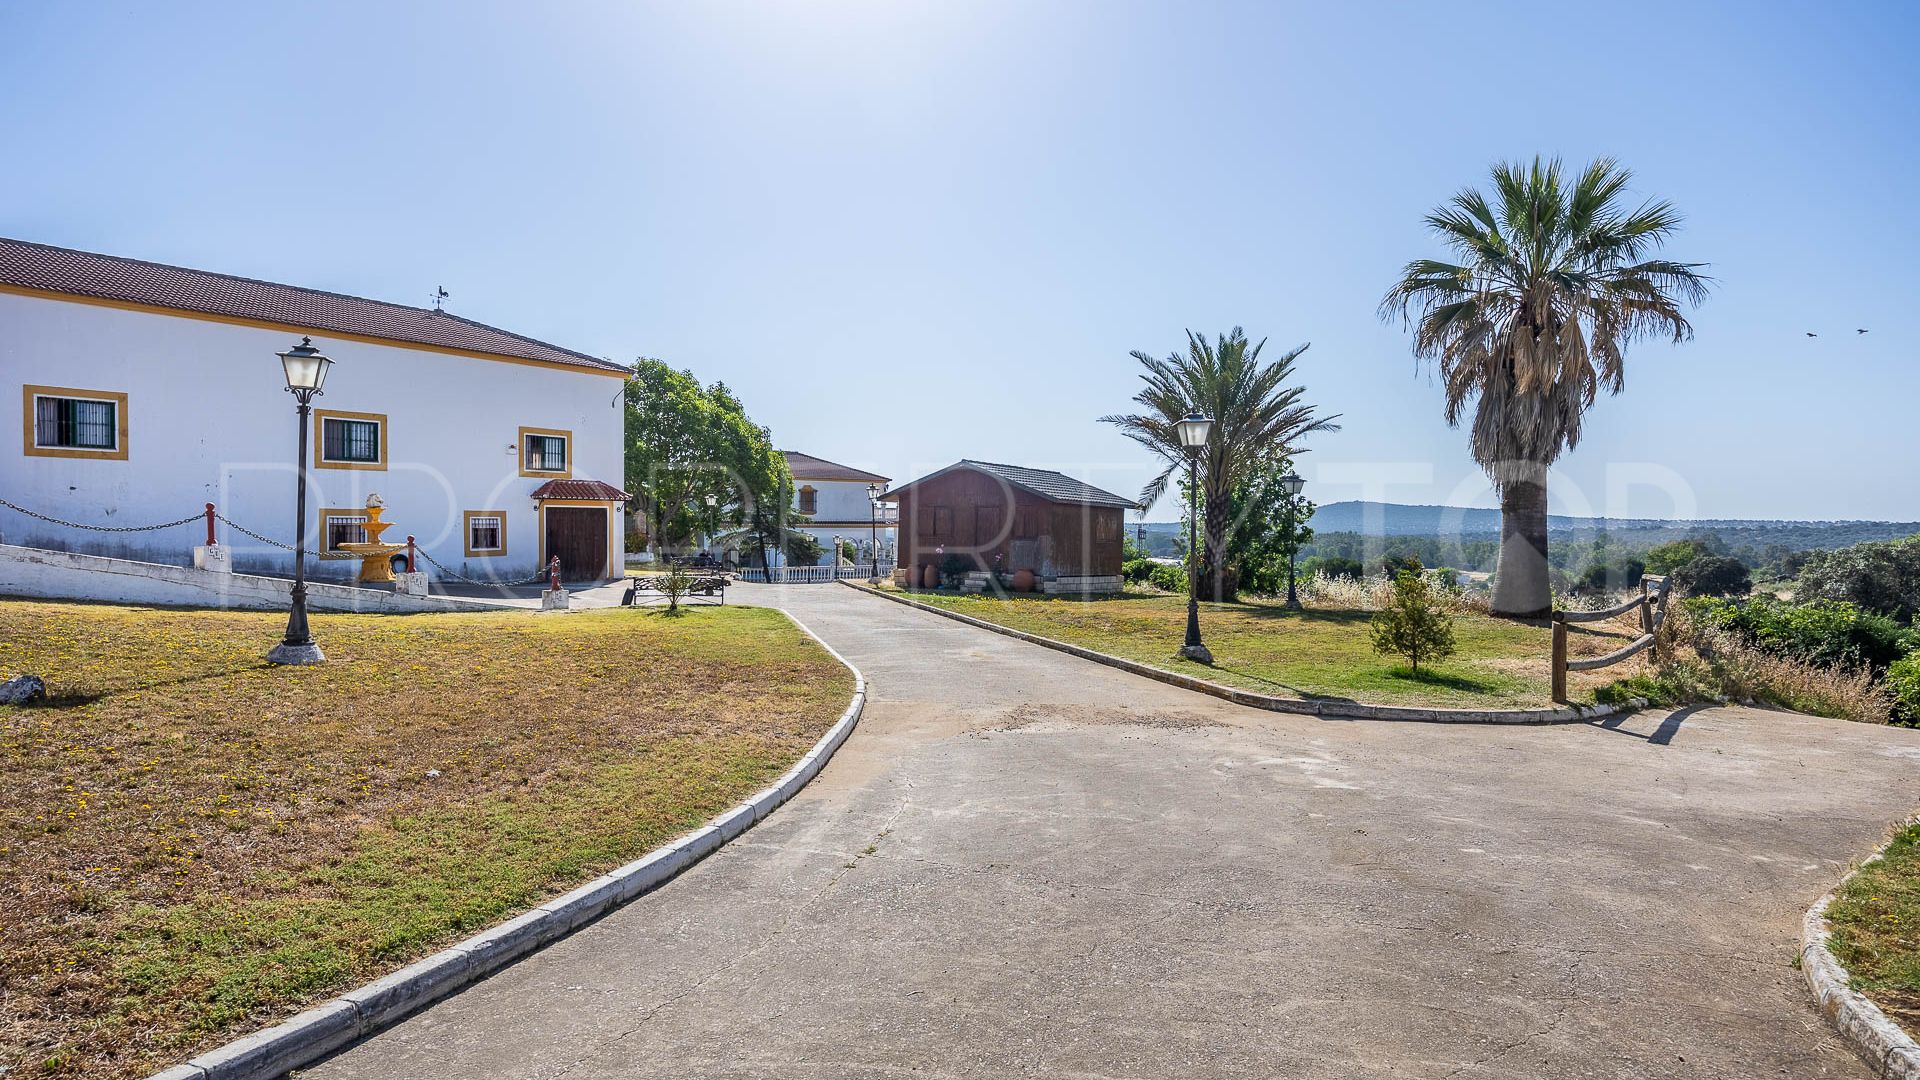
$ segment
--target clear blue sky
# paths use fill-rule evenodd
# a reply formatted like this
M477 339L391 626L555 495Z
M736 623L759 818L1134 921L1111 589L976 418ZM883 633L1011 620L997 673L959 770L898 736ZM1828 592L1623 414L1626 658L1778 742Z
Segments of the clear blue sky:
M1673 198L1689 218L1672 255L1711 263L1718 285L1687 346L1644 345L1630 356L1626 394L1600 403L1554 489L1556 511L1657 515L1920 519L1920 288L1910 264L1920 245L1920 7L1912 4L1433 4L857 3L808 3L533 6L500 4L11 4L0 8L0 234L416 303L444 283L458 313L617 360L652 355L733 386L781 445L907 478L963 456L1060 467L1129 494L1151 471L1146 457L1094 418L1127 408L1137 375L1128 350L1173 351L1187 327L1313 344L1298 369L1313 401L1346 423L1302 461L1314 497L1486 503L1484 483L1397 326L1380 324L1374 309L1400 263L1437 250L1419 216L1503 156L1615 154L1637 172L1640 193ZM1607 495L1612 476L1667 475L1695 501L1679 507L1655 485Z

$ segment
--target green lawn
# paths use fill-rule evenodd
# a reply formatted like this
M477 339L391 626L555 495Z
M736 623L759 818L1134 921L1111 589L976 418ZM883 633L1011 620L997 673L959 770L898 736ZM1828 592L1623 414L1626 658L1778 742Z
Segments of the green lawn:
M1920 823L1898 832L1882 859L1866 866L1843 887L1826 914L1833 929L1831 947L1854 981L1855 988L1863 991L1910 1032L1920 1034Z
M705 607L678 617L630 608L545 616L528 613L313 617L328 665L274 669L261 659L284 627L284 615L0 601L0 675L32 671L49 680L52 703L0 710L0 1068L8 1076L138 1077L425 955L631 859L692 828L768 783L810 747L846 706L852 675L775 610Z
M1549 706L1551 633L1547 626L1460 613L1455 622L1456 656L1415 673L1403 661L1377 655L1372 651L1368 611L1313 609L1292 612L1271 601L1201 605L1202 635L1216 662L1211 668L1178 657L1185 630L1186 602L1182 596L1128 594L1102 600L916 592L907 593L915 600L1013 628L1232 686L1279 696L1332 697L1374 704L1507 708ZM1574 656L1603 653L1630 639L1610 624L1592 632L1577 626L1569 642ZM1569 685L1575 700L1592 701L1592 688L1633 670L1629 664L1589 676L1574 672Z

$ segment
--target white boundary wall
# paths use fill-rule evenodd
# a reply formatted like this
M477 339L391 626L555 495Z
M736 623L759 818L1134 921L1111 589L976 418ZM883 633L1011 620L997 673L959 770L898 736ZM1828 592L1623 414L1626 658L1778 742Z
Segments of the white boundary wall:
M137 604L285 611L290 605L291 579L223 572L0 544L0 595L63 600L93 600ZM511 607L477 600L435 596L411 596L381 590L308 582L308 605L311 610L363 612L488 611Z

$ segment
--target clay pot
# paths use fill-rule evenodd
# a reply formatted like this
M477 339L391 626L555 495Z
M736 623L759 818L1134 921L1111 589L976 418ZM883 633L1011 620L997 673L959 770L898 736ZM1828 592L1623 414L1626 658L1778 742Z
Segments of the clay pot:
M937 570L932 564L925 564L922 568L921 579L922 587L930 589L936 588L940 582Z
M1014 590L1020 592L1032 592L1036 585L1036 578L1034 572L1029 569L1020 569L1013 574L1011 583Z

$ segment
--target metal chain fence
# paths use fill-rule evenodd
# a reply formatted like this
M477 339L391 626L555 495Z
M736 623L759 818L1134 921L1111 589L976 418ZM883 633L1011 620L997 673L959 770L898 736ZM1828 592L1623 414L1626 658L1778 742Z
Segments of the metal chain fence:
M158 531L206 520L206 511L201 511L174 521L142 526L100 526L69 521L34 511L0 498L0 505L32 518L53 524L77 529L111 533L132 533ZM477 586L498 587L530 584L547 576L544 570L537 571L529 577L507 581L474 579L454 573L423 550L416 548L416 554L438 569L445 578ZM238 533L260 543L289 552L297 551L294 546L267 537L235 522L216 511L213 517ZM352 552L316 552L316 557L323 560L345 560L362 558Z
M195 513L179 520L150 525L136 526L106 526L86 524L68 521L37 512L0 498L0 505L35 519L58 525L79 529L111 533L136 533L162 530L204 520L204 511Z
M416 554L440 571L442 577L468 584L489 587L502 587L529 584L547 578L547 572L543 569L526 578L511 580L480 580L463 576L452 571L435 559L424 550L416 548Z

